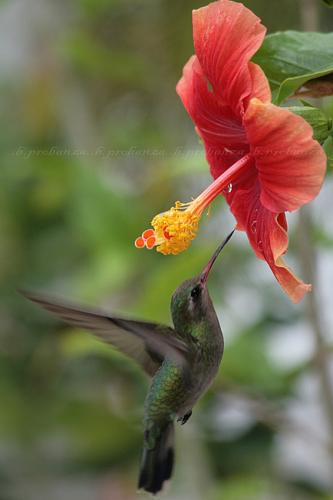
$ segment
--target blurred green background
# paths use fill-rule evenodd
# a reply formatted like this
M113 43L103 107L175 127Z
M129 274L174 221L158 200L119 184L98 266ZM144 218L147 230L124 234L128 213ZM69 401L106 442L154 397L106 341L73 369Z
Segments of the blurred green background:
M234 223L223 200L216 200L209 217L203 218L199 235L187 253L174 257L134 249L133 242L155 214L168 208L176 199L189 200L211 181L202 148L174 89L184 64L192 53L191 10L205 3L191 0L2 0L0 4L0 61L1 119L0 155L0 500L128 500L136 498L136 485L142 437L141 421L148 382L134 364L80 332L59 323L17 295L16 288L24 287L46 291L133 317L169 322L169 299L179 282L197 273ZM333 499L333 369L331 361L332 332L333 230L332 209L333 183L328 180L320 196L301 217L291 215L291 247L287 259L304 278L314 280L316 293L296 307L284 296L265 264L256 259L243 234L237 234L212 273L209 287L226 337L226 351L218 378L185 427L177 430L177 463L174 480L163 498L198 500L236 500ZM244 3L261 17L270 32L285 29L333 29L332 12L315 0L268 2L264 0L248 0ZM320 103L329 110L332 106L329 99Z

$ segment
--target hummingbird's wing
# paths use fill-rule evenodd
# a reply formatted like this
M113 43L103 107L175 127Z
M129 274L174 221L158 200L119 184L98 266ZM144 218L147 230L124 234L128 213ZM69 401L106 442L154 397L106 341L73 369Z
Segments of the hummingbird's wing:
M134 360L150 375L153 376L165 358L171 359L178 363L185 364L188 351L187 346L172 328L155 323L131 320L110 316L106 313L97 309L90 309L56 299L34 292L20 291L24 296L45 309L65 322L73 326L90 331L99 339L113 346Z

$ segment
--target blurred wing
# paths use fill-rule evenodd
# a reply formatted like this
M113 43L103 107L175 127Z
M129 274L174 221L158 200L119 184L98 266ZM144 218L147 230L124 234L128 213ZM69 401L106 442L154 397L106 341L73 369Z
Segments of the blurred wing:
M178 363L185 364L188 350L185 343L180 339L172 328L154 323L130 320L110 316L99 310L83 308L74 304L66 303L34 292L20 291L24 296L72 326L90 331L99 339L113 346L137 362L149 375L153 376L165 358L171 359Z

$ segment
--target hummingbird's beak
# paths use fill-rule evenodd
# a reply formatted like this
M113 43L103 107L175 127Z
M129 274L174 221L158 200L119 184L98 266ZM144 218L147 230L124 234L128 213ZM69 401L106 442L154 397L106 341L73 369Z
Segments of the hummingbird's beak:
M214 264L217 258L222 250L231 238L235 230L235 228L221 244L216 250L205 267L200 276L200 280L204 285L207 281L210 271Z

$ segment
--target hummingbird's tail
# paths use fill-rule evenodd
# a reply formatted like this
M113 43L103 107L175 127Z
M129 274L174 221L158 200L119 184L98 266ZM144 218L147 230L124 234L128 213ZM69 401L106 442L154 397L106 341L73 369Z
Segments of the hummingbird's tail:
M161 490L164 482L170 478L172 474L174 459L174 422L169 422L159 433L158 437L155 437L155 444L153 448L148 448L149 439L149 435L146 437L143 451L138 485L139 489L143 489L148 492L155 494Z

